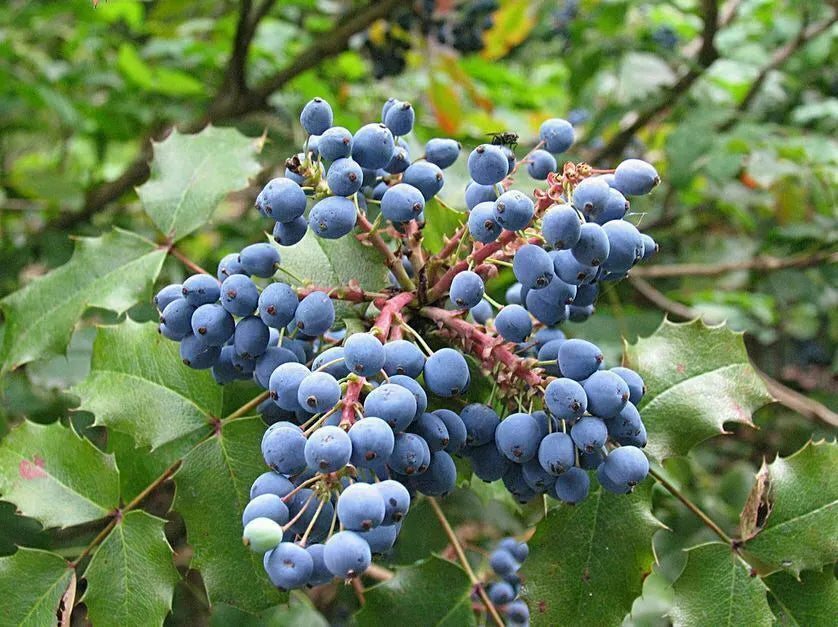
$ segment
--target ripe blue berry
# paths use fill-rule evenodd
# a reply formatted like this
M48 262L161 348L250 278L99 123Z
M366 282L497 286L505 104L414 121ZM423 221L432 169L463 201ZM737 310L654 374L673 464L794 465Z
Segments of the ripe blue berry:
M305 457L308 467L324 473L334 472L344 467L350 460L352 449L351 441L347 433L338 427L326 425L319 428L310 435L305 445Z
M643 256L643 260L647 260L656 254L659 250L659 246L652 237L646 234L641 233L641 238L643 242L644 246Z
M552 475L558 476L568 471L575 464L575 446L571 437L564 433L556 432L551 433L544 437L539 445L538 454L538 462L544 470Z
M444 176L442 170L434 164L426 161L420 161L410 165L404 172L403 177L403 182L417 188L422 194L426 201L433 197L440 192L444 184Z
M348 432L352 445L352 464L357 467L373 467L383 462L386 463L392 453L394 445L394 436L393 431L385 421L377 417L367 417L354 423Z
M630 395L628 385L619 375L607 370L595 372L583 382L583 387L588 398L588 411L597 417L605 419L614 417L620 412L628 401Z
M527 171L531 178L538 180L547 180L549 173L557 171L557 162L553 155L545 150L537 149L532 152L529 158L530 162L527 166Z
M285 328L293 319L298 305L298 298L293 289L285 283L275 282L266 287L259 296L258 301L259 314L263 322L270 327L277 329Z
M300 122L306 132L312 135L320 135L332 126L333 116L332 109L326 101L319 97L315 97L305 105L300 115Z
M159 322L163 323L171 334L178 335L180 339L192 332L191 319L197 308L189 304L184 298L177 298L168 303L162 311Z
M517 282L511 285L505 292L505 299L508 304L523 304L522 291L522 285Z
M283 525L288 522L289 516L288 508L279 496L275 494L267 493L256 496L248 503L243 512L242 517L242 525L245 526L252 520L259 517L269 518L278 524Z
M334 161L341 158L350 157L353 139L352 135L346 128L338 126L334 126L324 131L321 135L318 142L318 148L321 158L327 161Z
M450 296L452 301L457 307L470 309L478 304L483 297L485 288L482 278L472 271L463 271L456 275L451 283L450 292Z
M455 463L449 454L443 451L436 451L431 454L430 462L425 472L415 477L412 482L418 491L429 496L445 496L456 486L457 471Z
M542 220L542 233L549 245L556 249L571 249L578 241L580 236L582 223L578 214L570 205L564 204L553 207L547 211Z
M291 542L281 542L270 553L266 553L263 564L267 574L273 585L285 590L299 588L309 582L314 570L313 559L307 550Z
M645 447L647 440L646 430L639 413L633 403L628 402L618 414L611 419L606 421L609 437L621 445L625 446L629 445L641 448Z
M400 144L401 140L397 140L393 155L384 170L386 173L393 174L403 173L410 165L410 155L407 146Z
M463 393L467 388L469 380L469 372L467 363L462 354L452 348L444 348L435 352L426 360L423 372L426 386L432 393L442 397L451 397Z
M513 600L516 595L511 585L503 581L492 583L488 593L491 601L496 605L505 605Z
M489 564L492 569L497 575L502 576L510 575L518 570L519 565L510 552L503 549L497 549L490 554L489 560Z
M246 359L254 359L262 355L267 350L270 335L268 327L262 321L258 316L249 316L242 319L236 324L234 334L234 347L237 354Z
M183 298L182 289L182 284L170 284L161 289L154 297L153 301L160 314L165 309L167 305L176 300ZM219 267L219 274L221 273L220 266ZM224 280L220 276L219 280Z
M351 157L364 168L374 170L386 167L392 158L395 148L393 134L383 123L379 124L372 123L364 126L356 132L353 141Z
M300 301L295 312L295 327L309 336L319 336L329 330L334 323L335 319L334 305L328 295L321 291L313 291Z
M273 494L282 497L293 491L294 485L283 475L273 471L267 471L259 476L253 483L250 490L249 497L251 500L262 494Z
M408 377L417 378L424 368L425 358L421 350L413 343L406 340L395 340L387 342L384 346L385 358L383 369L388 376L399 375L407 375Z
M391 525L402 521L408 511L410 503L410 495L407 489L400 483L393 480L385 480L373 485L382 498L385 506L385 513L382 525Z
M449 435L445 424L440 417L432 413L423 413L419 418L410 425L410 430L424 439L432 453L438 451L443 450L447 445L449 441Z
M484 481L489 482L495 481L502 478L510 467L516 467L519 465L513 463L504 455L498 450L496 445L493 441L481 446L477 446L468 450L468 455L471 462L473 473L479 478Z
M494 203L498 195L494 185L481 185L471 181L467 186L465 190L465 197L466 205L470 211L479 204L486 202Z
M467 433L465 425L461 418L453 411L446 409L439 409L432 413L440 419L444 425L448 436L448 441L443 450L453 454L459 453L466 443Z
M577 307L584 307L595 304L599 294L599 285L595 283L593 284L588 284L580 285L577 289L577 293L573 304Z
M524 601L519 599L507 605L506 610L506 614L510 624L514 626L521 625L528 625L529 623L530 612L528 607Z
M588 494L590 483L590 479L587 473L579 467L573 467L558 476L554 485L553 491L552 495L559 500L571 504L576 504L584 500Z
M471 447L478 447L494 441L495 433L499 423L499 416L492 408L487 405L480 403L473 403L466 406L461 412L460 417L466 429L466 443Z
M545 147L548 152L555 154L563 153L571 147L575 139L573 127L568 121L558 118L553 118L544 121L539 130L539 139L545 143Z
M337 515L344 527L354 531L366 531L381 524L385 514L385 504L379 491L372 485L358 482L349 486L341 493L337 503Z
M476 205L469 214L468 221L469 232L473 239L482 243L489 243L495 241L500 235L502 228L495 219L494 214L494 202L486 201Z
M598 215L603 211L610 196L610 187L606 181L601 177L594 176L582 180L575 188L572 195L572 203L575 208L586 215Z
M536 457L535 457L521 464L522 477L524 481L532 491L538 494L542 494L552 489L556 477L544 470Z
M646 391L645 384L639 374L629 368L621 367L615 367L610 370L619 376L625 381L628 386L630 394L629 401L635 405L638 405Z
M222 346L233 335L235 328L235 322L231 314L218 304L206 304L198 307L192 315L191 324L193 333L205 344L211 346Z
M602 225L614 220L621 220L629 210L630 206L629 202L618 190L611 188L604 204L599 212L587 214L588 219Z
M547 252L542 248L534 244L526 244L517 250L513 259L513 272L517 280L523 285L532 289L540 289L546 287L554 278L553 261Z
M324 562L331 573L335 576L345 579L359 575L367 569L371 562L371 552L368 544L357 534L351 531L342 531L337 533L326 542L324 552Z
M416 411L414 417L415 420L423 413L427 407L427 396L424 389L414 378L404 375L396 375L390 377L390 384L406 388L413 396L416 404Z
M341 158L334 161L329 168L326 177L327 182L332 193L336 195L345 197L350 196L355 193L361 188L363 177L363 173L360 165L350 158Z
M221 350L220 346L209 345L204 342L202 337L194 334L189 334L184 336L180 344L180 355L183 363L190 368L201 370L211 368L218 360L220 356Z
M583 381L598 370L604 356L596 345L581 339L571 339L563 343L559 350L558 360L560 369L564 376L579 381Z
M565 339L555 339L547 342L539 348L537 355L538 360L543 362L552 361L557 361L558 357L558 352ZM547 364L542 366L548 374L559 377L562 375L557 363L553 364ZM545 393L545 404L546 402L546 391Z
M640 233L634 225L624 220L614 220L602 225L609 242L609 255L602 265L604 271L612 273L626 273L638 262L643 259L644 249L644 244Z
M311 413L325 412L335 406L341 398L341 391L336 379L331 375L325 372L315 372L306 376L299 385L297 393L297 400L299 405Z
M595 223L584 223L581 228L579 241L571 248L571 252L576 259L582 264L593 266L600 266L608 257L610 248L609 245L609 239L604 228Z
M283 409L290 411L294 411L301 408L297 398L297 393L299 386L302 381L310 372L306 366L300 363L292 362L287 362L278 366L270 376L269 381L269 389L271 398Z
M278 250L273 246L267 243L258 243L247 246L242 250L239 257L239 261L245 271L254 276L265 278L273 276L280 261L280 255Z
M279 222L275 223L272 231L272 235L275 242L281 246L292 246L303 239L308 229L308 223L304 217L301 216L291 221L285 223Z
M601 419L590 416L585 416L578 420L571 429L571 436L577 447L582 451L590 453L601 448L604 444L607 438L607 428Z
M334 577L325 564L324 556L325 546L319 543L309 544L305 549L311 558L313 563L313 568L312 572L305 585L312 586L321 585L332 581Z
M654 167L650 164L644 161L637 159L627 159L619 164L614 173L614 187L624 194L631 196L648 194L660 181L660 177Z
M389 460L388 465L392 470L400 474L409 476L424 471L425 457L426 451L429 459L430 453L427 443L418 435L411 433L400 433L395 436L394 443L394 448Z
M588 399L582 385L570 378L559 378L551 381L546 388L544 394L544 401L551 414L562 420L574 420L582 416L588 408ZM564 340L557 340L563 343Z
M494 311L490 303L483 298L475 307L471 308L470 312L475 321L479 324L486 324L494 315Z
M426 143L425 148L425 160L436 165L440 168L444 169L452 165L457 159L460 153L461 147L460 143L455 140L447 138L433 138Z
M383 368L386 357L384 347L375 335L368 333L357 333L348 337L344 345L344 360L348 369L360 376L370 377L376 374Z
M198 274L191 276L184 281L181 288L182 294L188 303L194 307L198 307L202 305L215 303L219 299L220 293L220 284L215 278L210 275L204 274Z
M258 210L264 215L273 219L278 222L289 222L301 216L306 208L306 195L297 182L285 177L280 177L270 180L259 194L255 203Z
M494 209L495 220L507 230L517 231L526 228L532 219L534 212L534 205L529 196L517 190L511 190L502 194L495 202Z
M525 341L532 331L532 322L529 314L522 306L513 304L505 306L500 310L495 318L495 328L506 341L518 343Z
M394 222L405 222L417 218L424 208L425 204L425 199L421 191L411 185L404 183L400 183L386 189L382 197L380 208L384 217Z
M596 278L599 271L598 267L584 264L577 260L570 250L560 250L551 252L555 274L563 281L569 284L580 286L584 284L588 284Z
M236 316L242 317L251 315L256 309L259 298L259 293L257 287L248 276L241 274L234 274L223 280L221 287L221 293L220 297L221 303L225 310Z
M409 134L413 128L415 117L415 111L410 102L400 101L395 101L388 109L384 116L383 120L394 136L401 136Z
M281 348L274 346L268 346L264 353L256 359L253 376L257 383L264 389L268 389L271 375L276 368L281 364L296 361L296 357L293 352L285 348Z
M412 391L394 383L380 385L369 393L364 401L364 415L380 418L386 422L394 432L401 432L413 421L417 413L417 400Z
M350 199L339 196L330 196L321 200L314 205L309 213L308 224L314 234L325 239L337 239L351 232L356 223L357 213L354 202Z
M373 555L381 555L389 552L393 546L400 530L400 525L380 525L367 531L356 531L357 534L368 544Z
M497 447L507 458L516 463L523 463L533 458L537 453L540 440L540 429L532 415L525 413L515 413L506 417L498 426L495 433L495 439Z
M313 371L318 371L327 372L337 379L341 379L350 373L343 359L344 352L342 347L338 346L334 346L320 353L313 361L311 366Z
M509 166L507 158L501 149L497 146L489 144L481 144L472 151L468 159L468 168L471 178L477 183L483 185L493 185L503 180L507 175Z

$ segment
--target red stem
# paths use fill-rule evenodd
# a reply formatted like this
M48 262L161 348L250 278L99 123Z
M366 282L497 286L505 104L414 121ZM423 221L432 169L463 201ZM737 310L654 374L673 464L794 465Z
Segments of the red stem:
M371 302L377 299L386 298L388 295L378 292L371 292L363 291L355 280L351 280L346 287L341 287L331 288L315 286L308 286L296 289L297 295L301 298L306 296L313 292L318 291L327 293L331 298L351 302Z
M447 241L443 247L437 254L433 256L433 259L438 260L444 260L454 252L458 246L460 241L466 232L468 228L467 224L463 224L455 233L452 238Z
M373 326L372 333L376 335L384 344L389 337L394 316L399 313L414 300L414 294L410 292L403 292L395 295L385 302L377 301L376 304L381 304L380 312Z
M343 403L342 416L339 425L342 429L347 429L353 425L356 421L355 411L355 407L359 400L360 393L365 383L365 378L359 378L349 382L342 402Z

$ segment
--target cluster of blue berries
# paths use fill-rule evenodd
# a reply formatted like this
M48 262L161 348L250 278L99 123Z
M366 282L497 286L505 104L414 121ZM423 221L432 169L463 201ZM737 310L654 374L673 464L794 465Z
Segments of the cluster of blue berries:
M488 597L506 619L508 626L528 626L530 613L527 605L519 596L521 585L521 579L518 574L518 570L529 555L529 546L524 542L520 542L511 536L502 539L491 553L489 559L490 568L497 579L487 586Z

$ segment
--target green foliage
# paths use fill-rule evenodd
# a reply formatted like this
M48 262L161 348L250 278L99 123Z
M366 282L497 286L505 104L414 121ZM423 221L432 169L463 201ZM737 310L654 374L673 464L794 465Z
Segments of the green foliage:
M815 627L826 627L834 622L834 618L838 610L838 583L833 568L826 567L823 571L803 571L799 580L784 572L775 573L764 580L769 589L769 603L774 611L779 624L798 627L808 626Z
M723 432L725 422L737 422L752 426L751 412L772 400L763 382L750 364L741 334L734 333L724 325L709 327L700 321L678 325L665 319L659 329L650 338L641 338L626 351L626 365L642 373L647 391L638 408L647 428L649 443L646 449L649 454L659 459L688 453L691 448L703 440Z
M64 559L52 553L35 549L20 548L13 556L0 558L0 593L3 599L3 606L0 610L0 617L4 624L36 627L42 625L55 623L56 611L63 596L70 586L75 586L75 574ZM21 576L26 577L22 582Z

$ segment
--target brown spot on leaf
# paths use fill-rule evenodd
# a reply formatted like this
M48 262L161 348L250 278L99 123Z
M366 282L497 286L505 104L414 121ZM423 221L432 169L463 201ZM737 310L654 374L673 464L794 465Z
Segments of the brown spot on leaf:
M755 483L749 495L740 517L740 537L744 542L755 536L764 526L773 509L774 499L773 491L767 466L764 464L756 476Z
M32 480L46 476L46 474L43 470L44 466L44 459L36 455L32 461L26 460L22 460L19 465L19 474L22 479L27 480Z

